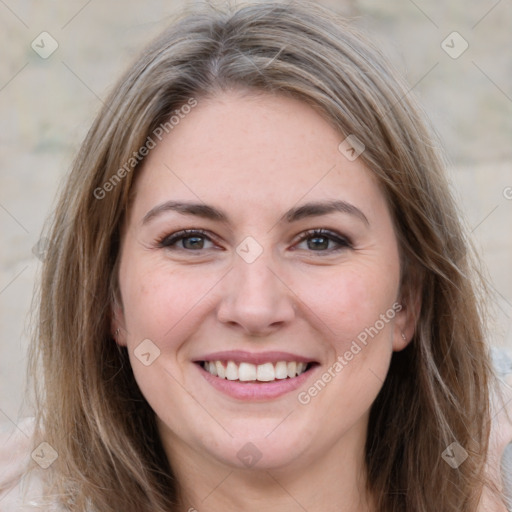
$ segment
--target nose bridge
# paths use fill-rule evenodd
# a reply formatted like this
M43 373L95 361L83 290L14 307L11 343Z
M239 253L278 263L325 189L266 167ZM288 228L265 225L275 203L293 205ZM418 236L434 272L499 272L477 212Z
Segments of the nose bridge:
M275 286L275 275L271 270L277 263L274 257L274 253L272 249L272 241L267 238L266 240L259 237L259 242L253 236L246 236L239 244L236 248L236 254L233 262L235 279L237 279L239 288L243 288L247 291L263 292L270 287Z
M240 257L235 262L234 266L237 288L241 293L246 294L253 295L257 298L276 298L278 291L274 289L277 288L277 278L275 272L271 270L274 263L269 253L271 251L265 251L265 254L263 254L253 261L249 262Z
M251 332L265 331L285 323L293 318L294 310L290 294L279 278L275 262L270 249L261 250L259 255L255 256L254 247L249 247L248 251L235 255L232 271L224 289L221 305L219 309L219 320L226 323L236 324ZM250 259L245 256L251 254Z

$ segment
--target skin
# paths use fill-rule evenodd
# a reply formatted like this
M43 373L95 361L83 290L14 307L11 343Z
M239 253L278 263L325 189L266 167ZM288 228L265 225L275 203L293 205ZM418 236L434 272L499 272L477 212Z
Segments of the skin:
M398 245L388 207L376 181L360 158L350 162L337 148L344 138L315 109L295 99L236 90L202 100L149 154L135 184L135 197L124 228L119 279L122 303L114 309L113 329L121 328L116 342L128 347L135 378L156 415L163 444L181 487L182 510L215 511L371 511L371 497L365 494L364 447L369 410L382 386L393 351L403 350L415 330L412 311L406 304L306 406L298 402L298 392L306 390L348 350L357 336L400 300L400 269ZM201 355L223 350L244 350L250 352L285 351L304 356L319 363L301 388L269 401L242 401L222 394L203 378L194 361ZM341 200L356 206L366 218L338 211L288 222L280 220L286 211L310 201ZM142 221L149 211L168 200L204 203L226 212L228 223L167 210ZM180 240L172 247L160 247L159 240L182 229L203 229L209 234L190 248L191 239ZM144 366L133 353L143 339L150 339L161 352L150 366ZM253 263L246 262L235 250L247 236L253 237L264 251ZM322 227L351 240L348 247L313 236L299 242L301 233ZM249 468L236 455L247 442L254 443L262 459Z

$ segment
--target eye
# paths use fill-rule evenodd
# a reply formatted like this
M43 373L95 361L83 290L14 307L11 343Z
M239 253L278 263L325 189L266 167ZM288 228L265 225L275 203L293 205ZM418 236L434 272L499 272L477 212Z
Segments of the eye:
M321 229L314 229L305 232L299 237L299 242L295 247L299 249L303 249L316 252L332 252L341 250L352 247L352 245L348 238L345 237L329 230ZM304 243L306 247L301 247Z
M341 250L352 247L352 245L348 238L326 229L309 230L300 235L298 242L293 249L298 249L316 252L332 252ZM211 237L205 231L197 229L191 229L189 230L183 230L167 235L158 241L158 247L173 250L179 250L192 251L196 252L207 249L212 249L216 246ZM301 247L305 243L305 247Z
M198 251L204 249L211 249L214 245L210 237L202 230L183 230L166 236L158 242L158 247L169 249L173 249L193 251ZM209 247L208 244L212 244Z

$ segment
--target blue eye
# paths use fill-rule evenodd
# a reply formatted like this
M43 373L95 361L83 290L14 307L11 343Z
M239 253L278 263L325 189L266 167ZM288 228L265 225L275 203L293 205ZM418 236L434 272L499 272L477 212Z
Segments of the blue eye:
M208 242L213 244L209 236L202 230L183 230L164 237L158 244L159 247L171 249L175 248L194 251L211 248L205 246Z
M330 253L353 247L348 238L337 234L331 231L323 229L313 229L302 233L294 249L303 249L311 252L324 253ZM182 230L164 237L157 243L158 247L173 250L184 250L194 252L215 248L215 245L211 238L205 231L196 229ZM300 247L303 243L307 247Z
M297 245L298 248L301 248L300 245L306 242L306 250L317 252L331 252L353 247L347 238L325 229L313 229L315 230L310 230L302 234Z

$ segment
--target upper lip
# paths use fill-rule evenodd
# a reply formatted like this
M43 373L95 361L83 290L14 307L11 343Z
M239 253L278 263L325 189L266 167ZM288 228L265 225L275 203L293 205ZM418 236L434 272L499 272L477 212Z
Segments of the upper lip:
M212 353L196 358L194 362L211 361L232 361L238 364L245 362L257 365L270 362L272 363L276 363L280 361L293 362L302 362L307 363L316 362L314 359L287 352L277 351L260 352L258 353L236 350L234 351L223 351Z

